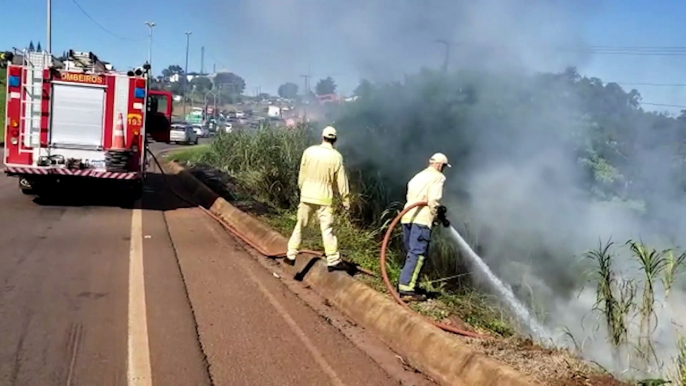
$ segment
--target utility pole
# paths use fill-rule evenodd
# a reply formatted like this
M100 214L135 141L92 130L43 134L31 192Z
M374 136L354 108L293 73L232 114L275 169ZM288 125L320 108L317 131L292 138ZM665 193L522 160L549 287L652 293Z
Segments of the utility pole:
M183 107L183 114L185 118L186 112L187 91L188 79L188 65L189 55L190 39L190 35L193 33L190 31L185 32L185 33L187 37L186 54L185 60L184 81L184 85L183 89L184 91L183 102L184 100Z
M52 28L51 24L52 12L52 0L47 0L47 44L46 48L49 55L51 55L52 49Z
M311 63L307 65L307 75L300 75L305 81L305 98L303 98L305 103L303 104L305 105L304 112L303 120L307 123L307 105L311 102L309 101L310 95L310 79L312 76L312 65Z
M309 75L300 75L304 80L304 91L306 96L310 95L309 94L310 89L309 86L309 80L311 76Z
M205 52L205 48L203 45L201 48L201 58L200 73L203 74L205 73L204 62Z
M157 26L156 25L155 22L150 22L146 21L145 23L149 28L149 44L148 61L148 65L149 63L152 67L152 53L153 33L153 27Z
M216 63L214 63L213 66L213 74L216 74Z
M450 53L450 48L452 44L448 41L444 39L437 39L436 42L440 44L444 44L446 49L445 54L443 66L443 72L447 72L448 70L449 61Z
M304 83L305 97L303 98L304 106L304 113L303 120L306 124L307 123L308 117L308 110L307 108L309 103L310 91L310 84L309 80L311 76L308 69L308 74L306 75L301 75L302 78L304 78Z

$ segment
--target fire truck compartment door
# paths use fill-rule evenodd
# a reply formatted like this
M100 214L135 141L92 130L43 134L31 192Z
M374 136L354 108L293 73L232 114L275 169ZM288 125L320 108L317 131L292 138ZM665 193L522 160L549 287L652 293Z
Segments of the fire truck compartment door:
M97 148L103 145L105 94L105 88L77 85L53 84L52 125L50 135L52 145L57 147L61 145L72 146L81 146L91 148Z

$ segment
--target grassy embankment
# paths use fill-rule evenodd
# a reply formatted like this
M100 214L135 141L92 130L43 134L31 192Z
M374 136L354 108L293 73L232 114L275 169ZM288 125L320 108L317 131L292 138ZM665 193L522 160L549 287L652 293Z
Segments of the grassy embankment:
M178 161L193 165L205 165L221 171L225 180L231 186L229 198L234 201L257 201L260 205L260 217L284 235L289 235L295 223L295 213L298 202L297 179L300 158L303 150L312 143L312 138L305 129L290 131L264 129L248 133L242 132L219 137L208 147L190 149L177 153L173 157ZM437 293L437 300L417 307L418 311L437 320L450 321L453 315L453 323L465 322L476 330L506 337L512 336L514 332L511 321L488 301L487 296L465 287L458 290L449 291L442 285L445 281L434 282L430 279L445 278L442 268L451 264L448 260L456 252L439 237L433 248L433 254L438 257L429 268L423 285L429 290ZM358 215L373 197L360 195L352 175L353 187L353 209L349 217L339 212L337 218L336 230L341 250L345 257L365 268L379 272L378 258L381 238L386 230L385 226L396 212L389 210L374 222L361 221ZM309 228L304 238L307 248L322 248L317 226ZM398 248L391 250L389 270L393 280L397 279L401 265ZM385 290L380 280L364 278L370 285L379 290ZM396 231L395 246L400 234ZM382 194L382 189L378 188L376 194Z
M209 146L189 148L173 154L172 158L195 171L197 176L235 205L257 216L284 235L289 236L295 221L295 214L298 201L297 176L302 151L316 140L308 130L302 128L288 131L265 128L256 131L242 132L218 136ZM465 277L455 277L457 251L439 232L432 246L432 259L422 279L422 286L437 295L433 300L412 306L415 310L430 318L505 339L491 342L481 341L467 342L475 349L497 358L546 384L577 385L576 379L599 379L603 385L620 384L568 351L531 345L531 341L515 333L515 322L499 307L496 299L473 288ZM374 220L362 221L365 207L369 207L378 196L384 194L383 186L361 186L360 171L351 171L351 186L353 193L353 205L349 216L337 212L335 229L343 257L378 273L380 242L390 221L398 211L398 206L385 210ZM390 256L389 270L392 280L396 283L402 261L401 250L399 242L400 230L396 229ZM314 226L306 230L304 237L305 248L322 250L318 227ZM361 275L357 278L381 292L386 291L380 279Z

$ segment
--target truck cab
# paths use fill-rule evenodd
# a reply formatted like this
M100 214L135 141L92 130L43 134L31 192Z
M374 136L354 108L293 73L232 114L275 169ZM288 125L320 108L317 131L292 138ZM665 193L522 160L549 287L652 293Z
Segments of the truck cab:
M173 109L173 96L171 92L158 90L149 90L148 94L147 105L146 125L148 134L154 141L158 142L169 143Z

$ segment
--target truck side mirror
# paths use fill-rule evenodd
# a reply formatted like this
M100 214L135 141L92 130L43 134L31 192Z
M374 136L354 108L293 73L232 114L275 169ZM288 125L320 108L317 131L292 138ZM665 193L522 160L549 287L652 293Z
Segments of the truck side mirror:
M158 102L157 98L152 96L148 96L148 112L154 114L158 112Z

